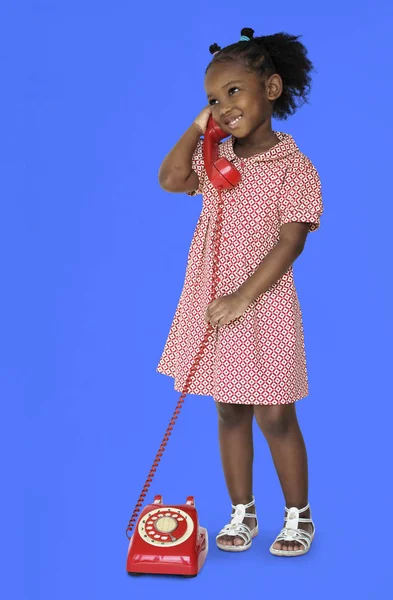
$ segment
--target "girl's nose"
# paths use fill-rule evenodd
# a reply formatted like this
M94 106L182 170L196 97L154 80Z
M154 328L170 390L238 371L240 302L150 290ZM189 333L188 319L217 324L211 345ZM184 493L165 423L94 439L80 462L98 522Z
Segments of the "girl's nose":
M223 107L221 106L219 110L219 114L221 118L227 116L230 110L230 107Z

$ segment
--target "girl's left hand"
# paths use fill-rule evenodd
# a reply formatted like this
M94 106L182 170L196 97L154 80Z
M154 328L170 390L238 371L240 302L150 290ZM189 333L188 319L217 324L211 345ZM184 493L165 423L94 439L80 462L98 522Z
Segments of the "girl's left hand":
M237 291L227 296L217 298L210 303L205 314L205 321L211 323L211 325L221 327L243 315L250 303L239 291Z

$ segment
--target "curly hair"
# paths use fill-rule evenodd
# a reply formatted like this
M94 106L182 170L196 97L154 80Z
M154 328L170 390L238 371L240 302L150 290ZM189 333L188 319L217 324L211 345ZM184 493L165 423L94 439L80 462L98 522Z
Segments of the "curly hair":
M314 68L307 55L307 49L299 40L300 36L291 35L283 32L264 36L254 37L254 30L249 28L243 28L240 36L247 36L251 41L242 40L222 48L216 44L211 45L209 49L214 56L212 60L207 67L205 73L214 64L235 61L242 61L248 71L256 73L262 80L275 73L279 74L283 83L283 90L281 96L275 100L272 115L278 119L285 119L296 112L299 107L308 102L308 96L311 85L310 73Z

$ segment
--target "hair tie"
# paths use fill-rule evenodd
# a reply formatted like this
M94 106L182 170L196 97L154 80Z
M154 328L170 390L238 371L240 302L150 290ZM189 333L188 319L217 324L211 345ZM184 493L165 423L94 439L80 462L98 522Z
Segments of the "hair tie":
M239 41L250 41L251 37L250 39L248 36L243 35L241 36Z

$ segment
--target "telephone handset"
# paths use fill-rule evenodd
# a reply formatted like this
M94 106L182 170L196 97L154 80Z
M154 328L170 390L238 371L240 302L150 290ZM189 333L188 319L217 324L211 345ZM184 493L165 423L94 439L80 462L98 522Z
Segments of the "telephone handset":
M230 161L223 157L219 157L218 150L218 144L223 138L228 137L228 134L222 130L210 116L204 136L203 153L205 169L210 180L214 187L219 191L232 188L239 183L241 176L239 172L236 168Z
M134 534L130 538L129 534L133 529L144 499L147 493L189 388L190 381L202 356L213 326L209 323L203 340L185 383L184 389L179 399L133 513L126 531L127 536L130 540L128 549L126 569L129 574L151 573L193 576L197 575L205 562L208 550L208 531L199 524L193 496L189 496L183 505L162 505L162 495L155 496L154 503L144 507L138 520ZM228 136L210 116L204 137L203 148L204 163L208 177L219 193L220 203L218 204L212 277L213 281L210 303L215 299L222 218L222 190L233 188L240 180L240 174L231 162L223 157L219 157L218 148L219 141Z

